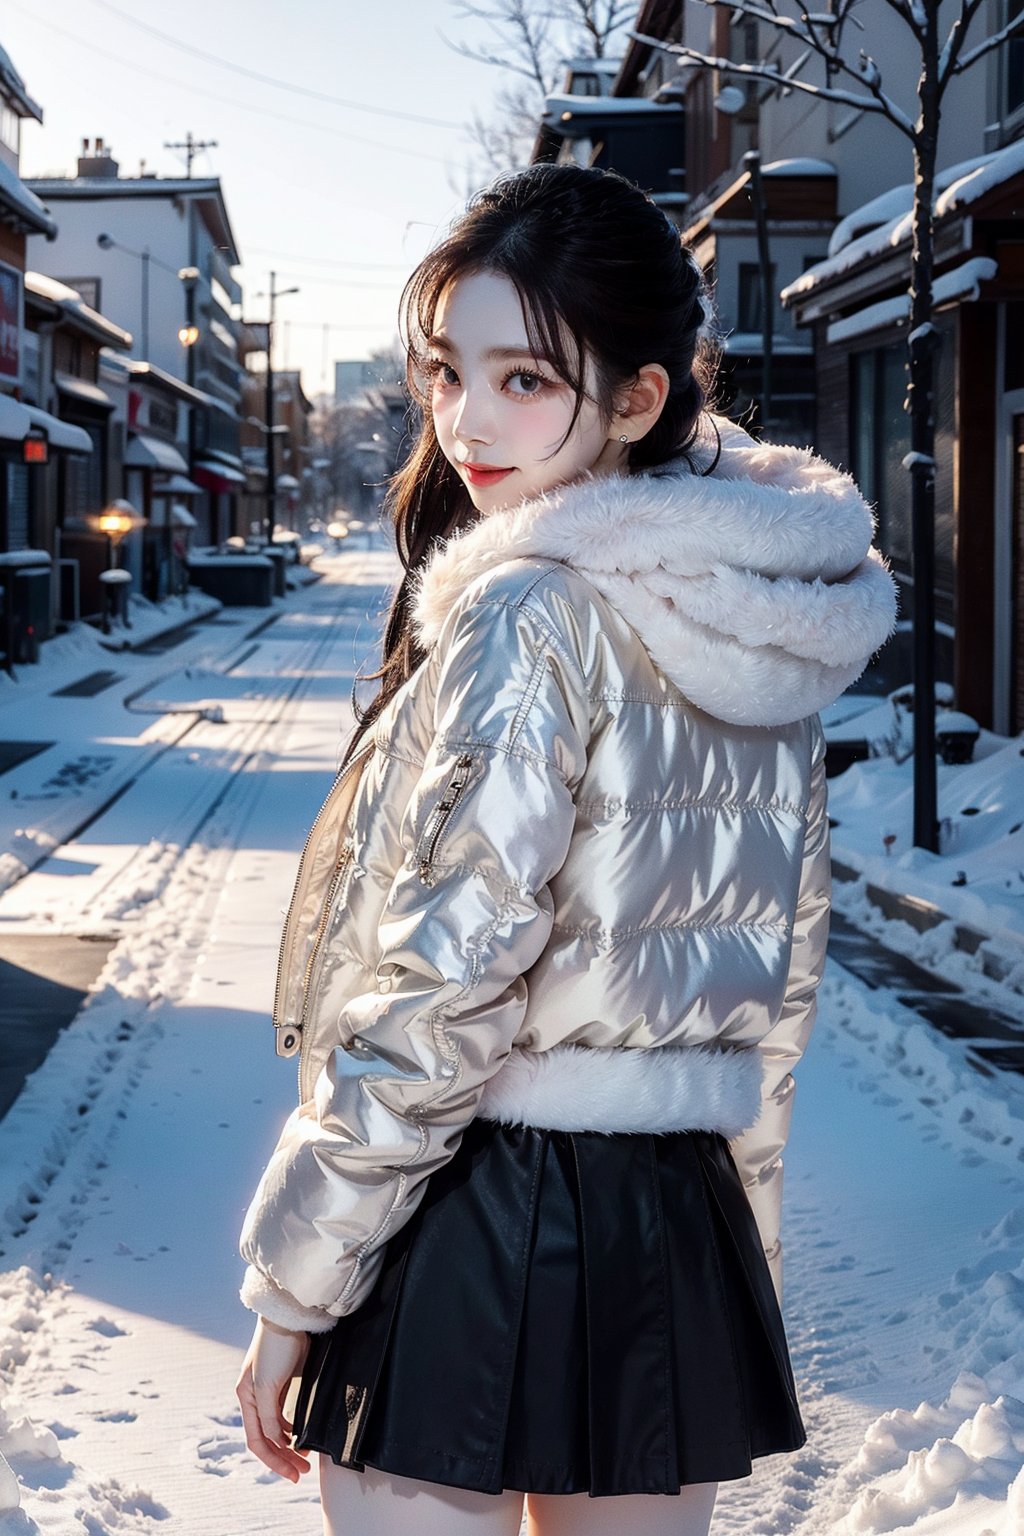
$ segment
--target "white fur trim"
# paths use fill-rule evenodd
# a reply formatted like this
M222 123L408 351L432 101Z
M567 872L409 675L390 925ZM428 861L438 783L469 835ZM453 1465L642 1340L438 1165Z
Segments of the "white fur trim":
M760 1113L763 1060L758 1048L722 1048L701 1045L642 1048L616 1047L600 1048L565 1043L537 1053L515 1048L487 1084L476 1113L482 1119L545 1129L639 1134L689 1130L717 1131L730 1139L753 1125Z
M818 712L853 682L896 626L896 587L886 561L871 543L876 517L851 478L806 449L757 444L739 428L715 417L723 436L723 454L714 475L702 478L679 460L636 476L586 477L481 519L447 541L420 575L412 614L423 647L435 645L447 615L475 580L506 560L540 557L566 563L594 585L634 628L658 666L699 709L735 724L780 725Z
M279 1326L298 1331L325 1332L334 1327L338 1320L336 1316L323 1309L304 1307L287 1292L279 1287L260 1271L250 1264L247 1269L238 1295L245 1306Z

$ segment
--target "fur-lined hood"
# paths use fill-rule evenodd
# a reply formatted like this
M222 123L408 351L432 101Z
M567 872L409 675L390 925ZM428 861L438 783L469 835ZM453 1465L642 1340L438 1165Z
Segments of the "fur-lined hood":
M521 557L549 558L569 565L600 591L637 633L656 664L697 708L732 724L783 725L821 710L853 683L896 626L896 587L886 562L872 543L877 520L851 477L806 449L758 443L733 422L714 416L723 447L713 474L695 475L686 457L628 476L582 479L481 519L437 549L420 578L412 616L423 648L434 646L447 615L471 582L498 564Z

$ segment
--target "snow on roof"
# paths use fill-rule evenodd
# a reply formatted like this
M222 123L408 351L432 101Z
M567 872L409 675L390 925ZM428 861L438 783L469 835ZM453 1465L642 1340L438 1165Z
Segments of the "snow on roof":
M822 283L904 242L911 235L913 188L909 183L893 187L847 215L835 228L829 246L829 256L806 271L780 293L784 305L811 292ZM934 210L936 219L961 209L1024 170L1024 141L1018 141L996 152L959 162L936 173Z
M724 352L737 355L750 354L760 355L763 349L763 337L761 332L744 332L734 331L720 338L720 343ZM776 333L772 339L772 349L775 354L807 355L813 350L813 342L809 336L794 336Z
M912 187L908 184L890 188L854 210L839 221L832 232L827 251L828 258L834 257L860 236L870 230L892 222L910 210L912 203Z
M972 202L1024 170L1024 142L1016 141L990 157L979 157L978 161L962 163L958 169L962 172L957 179L950 182L949 173L944 173L945 188L937 198L935 205L936 216L940 217Z
M563 66L578 73L593 72L600 72L613 75L617 73L621 63L620 58L581 56L573 56L562 60Z
M20 109L19 115L32 117L41 123L43 118L42 108L29 96L22 78L16 69L6 49L0 46L0 83L5 93L16 103L16 110Z
M683 113L682 104L673 102L661 102L645 97L622 97L555 94L545 98L543 114L545 121L561 118L563 113L583 117L614 115Z
M134 342L131 334L121 328L86 304L77 290L47 275L27 270L24 276L26 290L61 307L69 317L76 319L90 331L101 335L106 344L130 348Z
M0 159L0 201L12 209L19 218L36 232L45 233L50 240L56 237L57 225L35 193L21 181L17 173L4 160Z
M761 176L837 176L837 168L832 162L808 157L794 157L771 162L761 166Z
M910 298L907 292L867 306L853 314L831 323L827 328L827 343L831 344L847 338L905 322L910 315ZM999 266L993 258L976 257L935 279L933 283L933 300L936 306L957 299L963 302L975 301L979 296L979 284L996 276Z

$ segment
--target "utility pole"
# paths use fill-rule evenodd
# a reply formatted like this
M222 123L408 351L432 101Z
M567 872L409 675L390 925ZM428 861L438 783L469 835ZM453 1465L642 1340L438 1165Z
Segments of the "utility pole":
M197 141L189 129L184 141L174 142L165 142L163 147L175 151L182 150L186 151L186 175L189 180L192 176L192 164L197 155L206 149L218 147L218 141Z
M759 150L753 149L744 153L743 162L750 176L750 193L753 201L756 225L761 299L762 341L762 375L761 436L769 429L769 420L772 407L772 359L774 303L766 212Z
M266 370L266 490L265 535L267 544L271 544L273 540L276 495L274 437L275 415L273 356L273 333L276 299L282 296L300 292L296 286L281 290L275 289L276 273L271 271L268 295L269 301L269 317L267 325Z

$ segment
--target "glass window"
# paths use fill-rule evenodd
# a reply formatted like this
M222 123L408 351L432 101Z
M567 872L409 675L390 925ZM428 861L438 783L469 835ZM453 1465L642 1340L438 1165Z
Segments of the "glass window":
M877 429L881 433L880 496L880 511L885 553L889 554L898 570L910 574L911 562L909 476L901 461L910 450L910 418L903 408L907 382L905 359L906 347L902 341L879 351L880 369Z
M27 466L9 461L6 465L7 488L7 548L12 551L22 550L30 547L29 510L29 472Z
M20 117L4 102L0 102L0 141L17 156L19 152L20 142Z
M760 331L762 326L761 288L760 267L758 263L741 263L739 267L738 328L741 332ZM776 267L773 262L770 266L770 287L774 302L776 286ZM772 322L774 327L775 317L773 312Z
M82 518L100 511L105 503L104 484L104 428L97 423L84 418L73 423L86 431L93 442L93 452L87 456L70 455L64 460L65 486L65 514L68 519Z
M1009 117L1024 107L1024 31L1019 36L1011 38L1006 42L1002 51L1005 71L1005 113ZM1006 18L1007 24L1024 10L1024 0L1008 0Z

